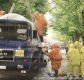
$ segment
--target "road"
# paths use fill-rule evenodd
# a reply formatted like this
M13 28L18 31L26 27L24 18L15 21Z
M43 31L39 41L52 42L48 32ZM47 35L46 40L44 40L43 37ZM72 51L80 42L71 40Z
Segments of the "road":
M72 79L68 79L65 77L61 77L55 78L57 77L51 77L48 75L48 71L44 69L39 70L37 73L37 71L28 73L26 74L22 74L18 71L9 71L3 70L5 71L1 70L0 71L0 80L72 80ZM84 80L84 79L79 79L81 78L77 79L73 79L75 80Z
M56 80L56 78L55 77L51 77L47 74L48 72L46 70L42 69L40 70L37 72L38 71L34 72L31 72L27 74L22 74L18 71L12 71L4 70L0 70L0 80Z
M5 71L7 70L2 71L4 70L0 70L0 80L33 80L34 76L37 75L37 72L32 72L27 74L23 74L19 72L21 71L7 71L9 70Z

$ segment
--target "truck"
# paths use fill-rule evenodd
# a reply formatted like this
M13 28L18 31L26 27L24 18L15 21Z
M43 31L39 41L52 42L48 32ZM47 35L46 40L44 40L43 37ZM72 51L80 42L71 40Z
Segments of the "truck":
M30 71L32 70L36 70L40 68L42 64L43 60L43 57L41 45L41 41L36 28L34 22L32 22L26 18L21 15L14 13L8 13L10 14L6 14L0 17L0 69L5 69L5 70L7 69L12 70L17 69L21 71L22 70Z

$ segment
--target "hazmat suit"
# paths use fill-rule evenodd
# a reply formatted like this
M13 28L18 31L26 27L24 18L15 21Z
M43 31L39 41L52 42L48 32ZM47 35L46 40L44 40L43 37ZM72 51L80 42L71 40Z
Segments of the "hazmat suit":
M81 46L82 46L80 42L79 41L75 41L74 44L75 47L80 50Z
M81 75L84 76L84 46L83 47L82 46L80 50L81 58Z
M80 53L78 47L79 46L75 43L73 44L72 42L69 47L68 54L67 53L68 59L68 73L74 76L78 76L79 75L80 65Z
M58 69L60 68L61 64L62 57L59 52L60 52L60 51L58 46L54 44L54 45L51 46L52 49L51 50L48 54L49 57L51 61L52 66L52 70L55 71L55 76L58 76Z

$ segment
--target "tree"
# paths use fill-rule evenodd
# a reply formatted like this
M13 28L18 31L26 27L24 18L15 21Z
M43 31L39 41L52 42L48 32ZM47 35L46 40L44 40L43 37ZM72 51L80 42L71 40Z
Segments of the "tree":
M8 13L10 8L12 5L12 0L0 0L0 9L4 10L7 14Z
M46 5L48 1L49 0L0 0L0 5L1 7L0 8L4 10L4 12L5 10L7 14L10 10L11 8L11 7L13 4L14 2L15 6L13 10L14 13L17 13L22 15L29 19L31 19L31 13L37 11L44 13L48 10L48 6Z
M63 34L68 34L66 35L71 36L74 41L79 39L80 35L81 37L84 32L83 25L82 27L81 20L81 12L84 7L84 0L56 0L56 2L55 2L57 6L56 5L57 9L56 7L53 13L53 14L56 18L54 19L56 19L54 23L53 21L53 27L54 29L59 31Z

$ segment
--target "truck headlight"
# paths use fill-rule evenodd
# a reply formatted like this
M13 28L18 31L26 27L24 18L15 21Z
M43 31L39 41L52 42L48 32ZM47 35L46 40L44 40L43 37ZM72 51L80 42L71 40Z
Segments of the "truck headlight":
M24 57L24 50L20 50L22 49L18 50L20 49L16 50L15 52L15 56L20 57Z

